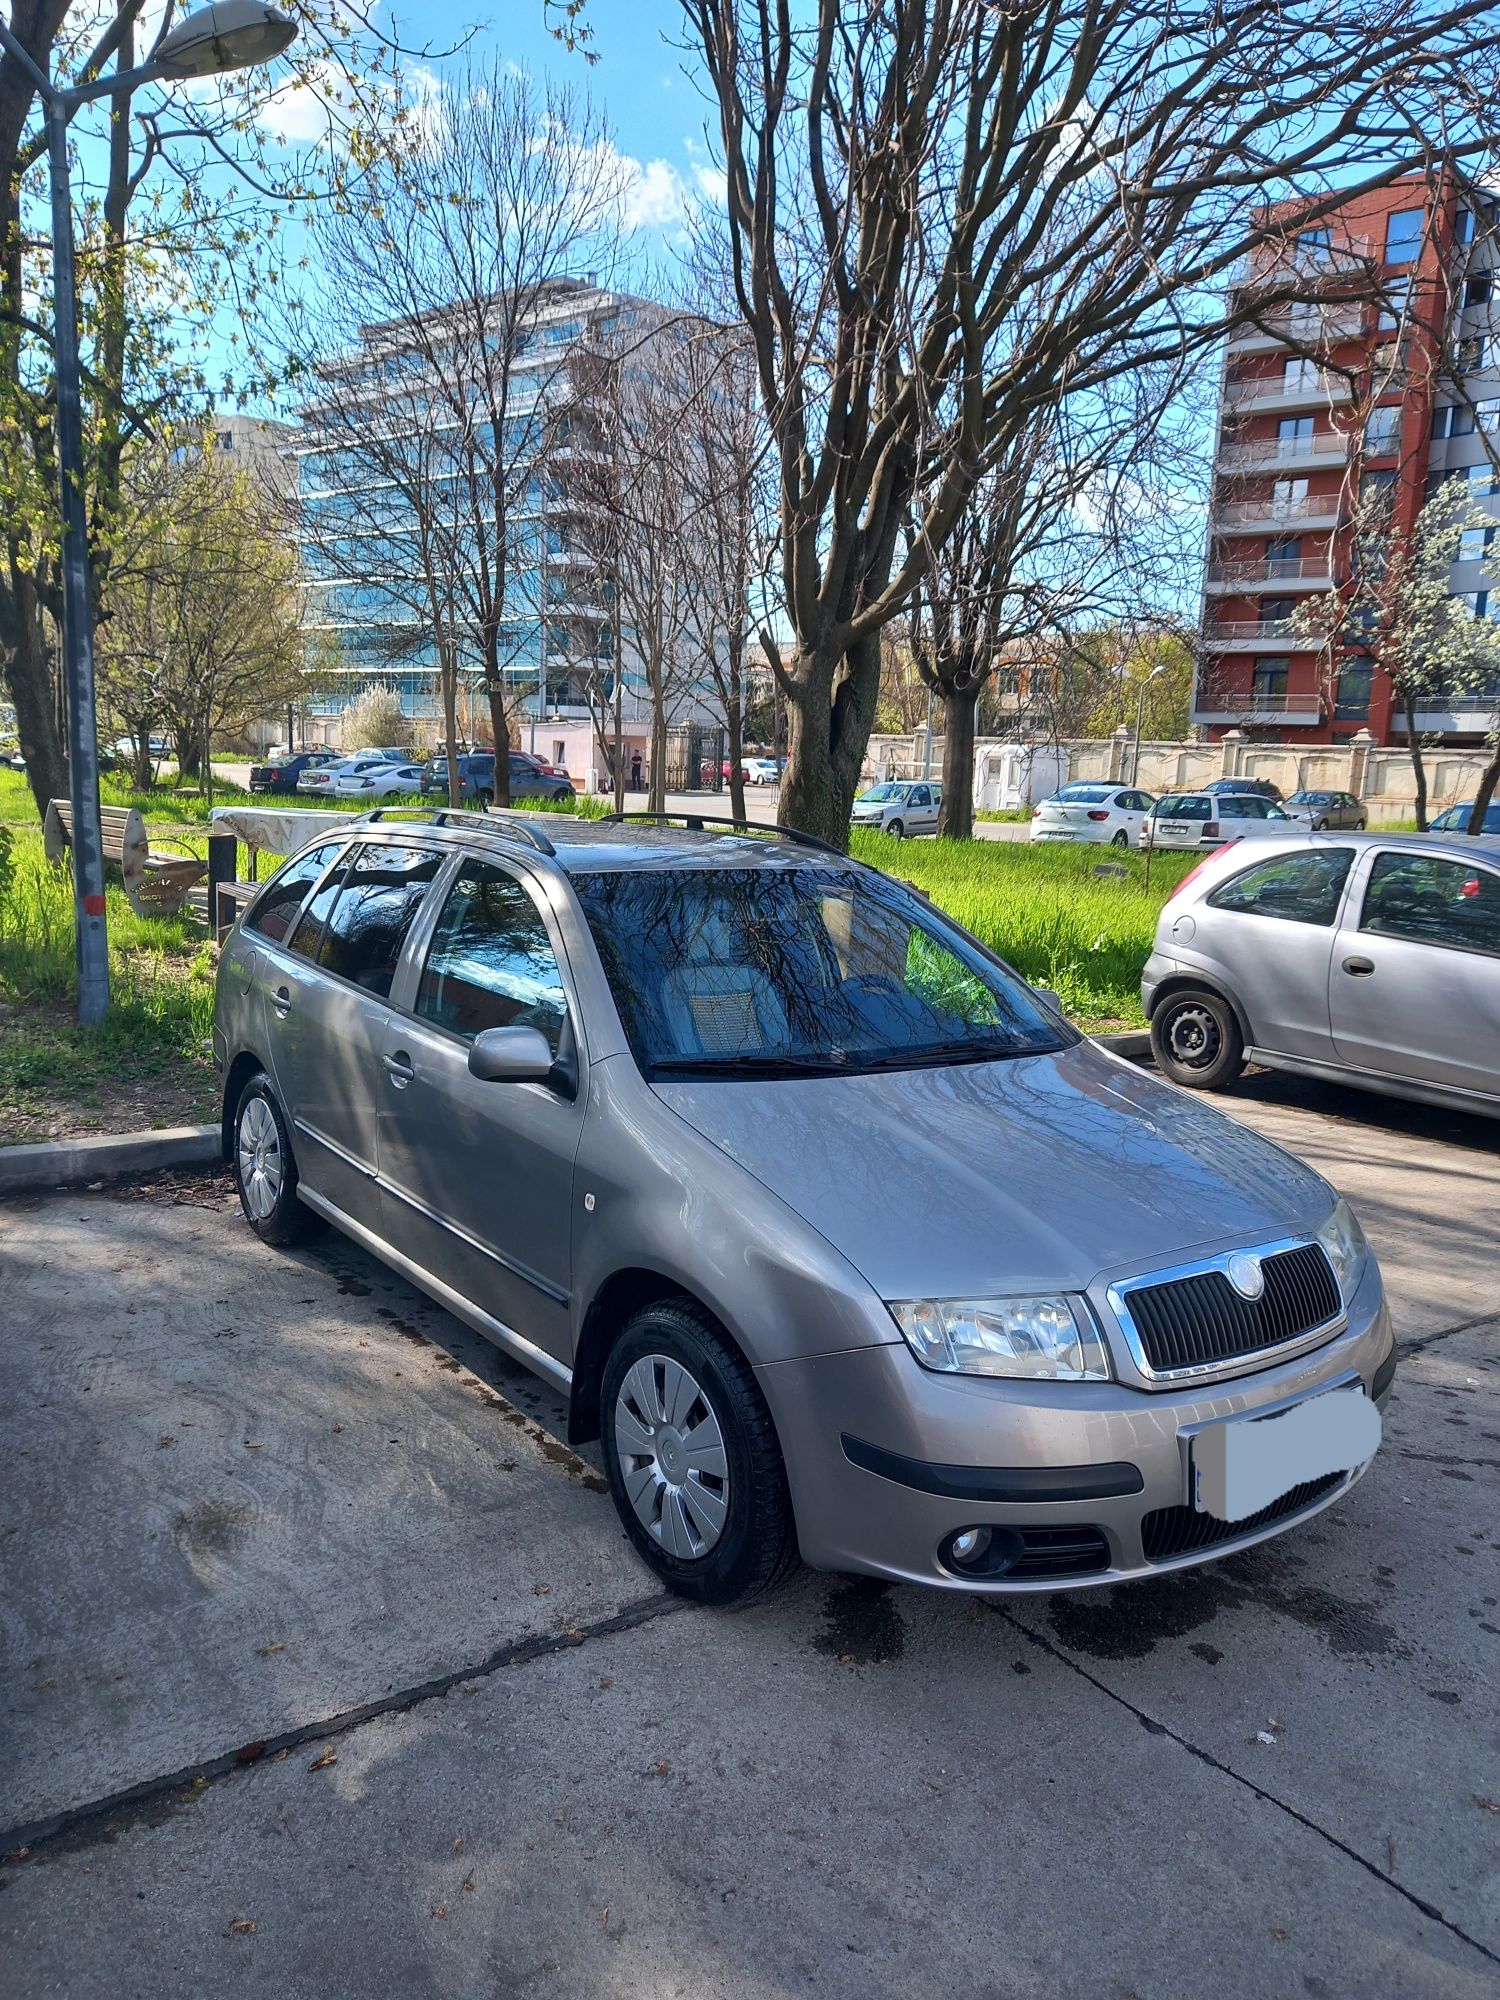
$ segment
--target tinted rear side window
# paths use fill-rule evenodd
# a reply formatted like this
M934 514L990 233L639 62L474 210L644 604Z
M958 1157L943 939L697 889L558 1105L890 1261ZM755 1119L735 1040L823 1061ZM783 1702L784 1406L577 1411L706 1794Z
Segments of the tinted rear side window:
M286 864L272 880L245 920L245 929L255 931L276 943L286 943L289 932L311 885L340 851L342 843L336 841L325 844Z
M1285 856L1250 867L1208 897L1210 907L1326 927L1335 922L1353 855L1352 849L1321 849L1315 854Z
M374 843L357 848L351 866L344 872L321 935L312 953L323 968L367 991L388 996L405 940L427 890L444 858L437 851ZM293 946L302 947L302 931L311 925L317 907L333 885L329 884L315 897Z
M1212 801L1202 796L1177 796L1158 800L1154 811L1158 817L1175 819L1208 821L1212 812Z

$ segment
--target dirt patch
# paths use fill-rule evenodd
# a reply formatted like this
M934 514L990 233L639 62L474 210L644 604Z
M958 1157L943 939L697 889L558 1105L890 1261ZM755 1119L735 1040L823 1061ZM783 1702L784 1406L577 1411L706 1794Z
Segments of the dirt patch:
M85 1048L68 1006L8 1000L0 1004L0 1145L32 1143L102 1134L120 1134L207 1122L219 1115L217 1080L206 1053L191 1058L162 1044L154 1046L144 1035L111 1035L111 1045L94 1056Z

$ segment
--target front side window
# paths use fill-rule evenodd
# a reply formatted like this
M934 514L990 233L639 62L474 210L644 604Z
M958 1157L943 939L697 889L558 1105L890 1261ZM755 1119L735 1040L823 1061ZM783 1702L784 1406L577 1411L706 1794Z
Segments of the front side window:
M421 1017L468 1041L489 1028L530 1025L542 1032L555 1056L566 1016L566 999L559 967L541 913L519 880L495 864L474 860L466 863L450 890L437 923L421 975L414 1011Z
M1061 1048L1071 1037L1015 975L995 964L965 935L893 882L852 870L744 867L581 873L573 881L636 1060L648 1077L845 1075L942 1063L1004 1059Z
M371 842L356 849L351 865L327 884L309 907L293 946L305 950L324 969L372 993L388 996L407 934L443 858L437 851ZM320 935L303 936L317 925L317 905L326 899L328 904Z
M1214 892L1208 899L1210 907L1324 927L1334 924L1353 857L1353 850L1334 848L1313 853L1285 856L1251 867Z
M1384 853L1376 858L1365 893L1360 922L1361 931L1405 938L1425 944L1500 956L1500 874L1469 862L1414 854Z
M274 943L285 944L309 889L340 851L342 843L335 841L324 844L285 864L267 886L245 919L244 928L258 933Z

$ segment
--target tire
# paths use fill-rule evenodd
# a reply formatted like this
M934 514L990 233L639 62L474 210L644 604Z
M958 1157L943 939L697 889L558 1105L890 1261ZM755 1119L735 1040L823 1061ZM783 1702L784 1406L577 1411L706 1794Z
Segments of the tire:
M1150 1023L1151 1050L1162 1073L1181 1086L1213 1090L1232 1082L1244 1068L1243 1040L1233 1009L1219 996L1202 988L1176 991L1157 1008Z
M1314 820L1311 826L1311 831L1315 833L1325 832L1327 829L1327 825L1326 821Z
M1115 833L1110 843L1113 848L1125 848L1129 846L1129 836L1127 830L1122 828Z
M480 787L475 790L475 800L477 807L481 810L487 810L494 804L494 793L488 788Z
M297 1193L298 1175L286 1121L267 1076L261 1071L246 1084L235 1113L231 1156L236 1187L246 1220L261 1240L276 1247L288 1247L311 1240L326 1231L327 1221L303 1203Z
M798 1561L794 1523L781 1452L769 1411L750 1368L704 1309L683 1298L649 1306L629 1320L607 1358L601 1385L600 1430L610 1488L627 1535L645 1564L674 1593L711 1606L746 1601L782 1583Z
M898 839L903 838L905 832L903 820L898 818L891 821L885 829L889 834Z
M1355 824L1353 830L1361 833L1367 830L1367 821L1361 817Z

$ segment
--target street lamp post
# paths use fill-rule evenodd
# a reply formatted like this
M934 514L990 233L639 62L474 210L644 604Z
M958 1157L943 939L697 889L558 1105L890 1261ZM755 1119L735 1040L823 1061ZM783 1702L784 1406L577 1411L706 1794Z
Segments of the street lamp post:
M159 43L150 62L66 89L57 88L4 20L0 20L0 46L26 70L42 101L47 125L53 234L54 358L57 400L57 451L60 493L63 641L75 897L78 1016L81 1026L97 1026L107 1011L109 996L92 628L87 552L78 319L67 136L72 115L86 103L147 83L212 74L264 63L290 45L297 25L259 0L219 0L186 18Z
M1131 781L1133 787L1138 784L1145 698L1149 684L1168 670L1170 663L1162 663L1150 671L1140 682L1135 726Z

